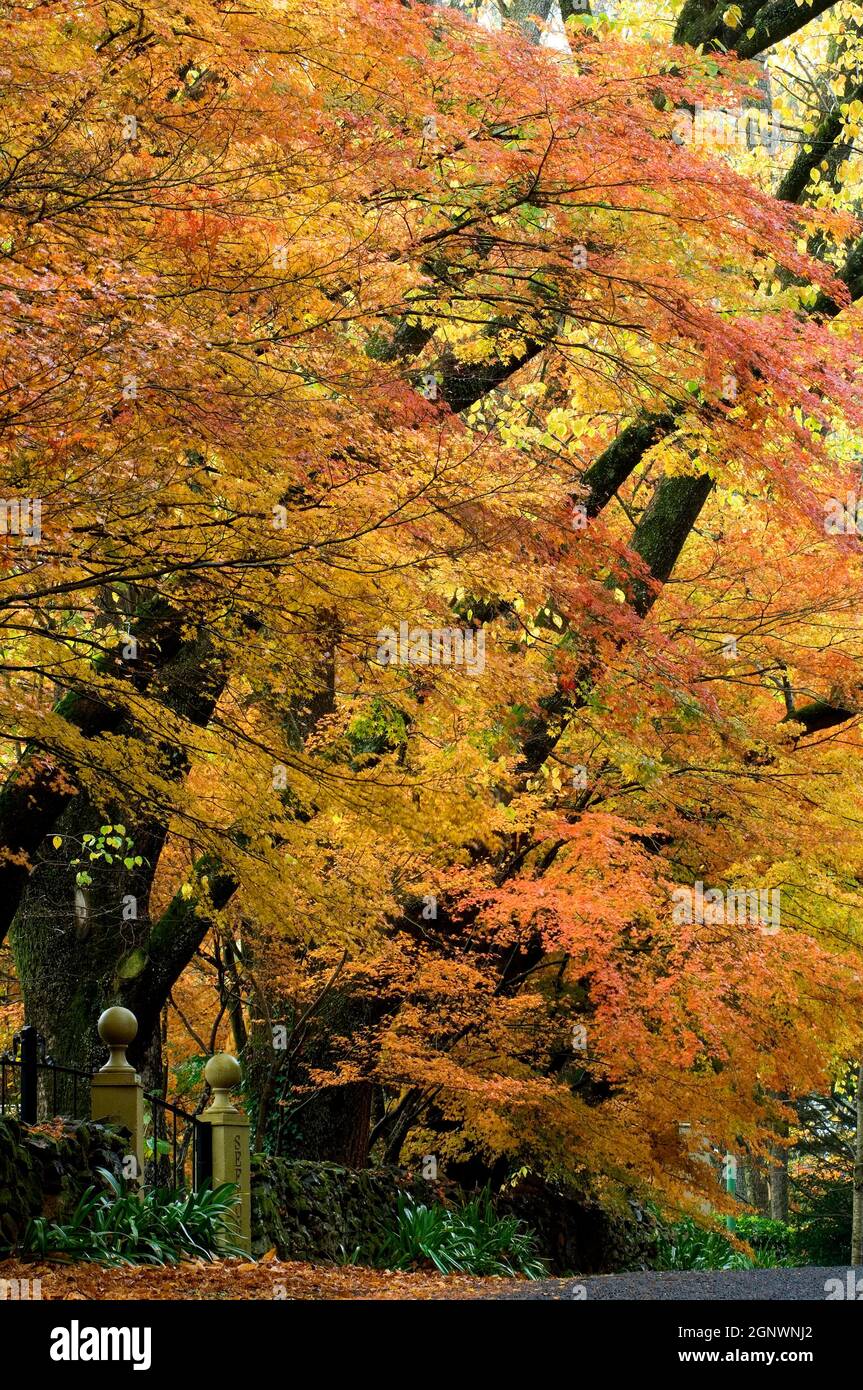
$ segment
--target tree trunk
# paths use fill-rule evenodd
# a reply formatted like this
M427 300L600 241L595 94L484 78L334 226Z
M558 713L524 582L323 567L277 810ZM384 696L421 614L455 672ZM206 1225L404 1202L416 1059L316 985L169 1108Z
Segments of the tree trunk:
M102 1064L108 1055L95 1029L100 1012L120 999L124 975L129 973L146 947L151 927L148 909L152 872L163 842L157 826L128 832L134 837L134 852L145 858L145 865L130 872L121 865L85 864L93 883L81 889L75 882L79 867L70 862L79 854L82 834L97 834L106 817L81 793L64 813L55 829L62 842L56 849L50 841L39 851L12 928L11 943L22 989L27 1021L39 1029L55 1062L87 1071ZM152 1030L136 1039L136 1051L142 1058L150 1049Z
M856 1127L853 1178L851 1263L854 1267L863 1265L863 1062L858 1066L856 1098Z
M105 1059L105 1050L95 1029L99 1013L112 1003L127 1003L139 1019L139 1034L128 1055L135 1066L147 1058L163 1004L208 924L196 921L192 904L178 911L174 906L154 925L149 916L150 891L167 833L167 819L140 810L137 824L130 822L128 809L94 804L81 789L67 803L31 858L34 866L23 887L11 931L12 947L22 990L27 1021L40 1030L56 1063L88 1071ZM207 726L228 674L205 632L171 649L171 658L160 666L162 692L159 698L166 708L200 726ZM166 742L153 747L144 741L141 751L152 767L158 759L160 773L179 783L185 778L190 758L185 747ZM108 849L114 861L88 859L93 844L83 845L83 835L98 836L104 822L127 825L133 848ZM122 721L118 729L134 742L136 731L130 721ZM125 869L123 858L139 856L143 864ZM83 887L75 881L83 869L92 880Z
M245 1056L248 1092L254 1106L256 1147L289 1158L333 1162L357 1169L368 1166L373 1084L363 1079L339 1084L322 1084L312 1073L329 1070L338 1060L338 1049L333 1046L333 1038L358 1036L372 1021L372 1008L369 1001L337 986L328 994L319 1012L298 1035L289 1030L287 1050L281 1054L273 1049L272 1023L279 1012L286 1020L293 1016L293 1004L284 1000L273 1012L273 1020L251 1026Z
M770 1214L771 1218L778 1221L787 1222L788 1216L788 1152L787 1147L783 1146L775 1151L775 1161L771 1168L769 1180L770 1200Z
M769 1196L767 1180L763 1167L751 1155L741 1155L738 1166L737 1196L761 1214L766 1215L769 1208Z

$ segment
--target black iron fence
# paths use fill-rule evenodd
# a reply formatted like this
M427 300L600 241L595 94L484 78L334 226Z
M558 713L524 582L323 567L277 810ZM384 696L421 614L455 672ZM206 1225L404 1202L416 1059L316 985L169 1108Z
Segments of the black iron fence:
M26 1025L13 1037L12 1048L0 1055L0 1115L12 1114L28 1125L57 1116L78 1119L90 1118L90 1073L56 1063L47 1052L45 1041L34 1026Z
M35 1027L26 1025L13 1036L12 1048L0 1054L0 1115L12 1115L23 1123L32 1125L53 1118L90 1119L90 1086L92 1073L58 1064L48 1054L44 1039ZM210 1125L200 1120L199 1114L167 1101L155 1093L145 1094L144 1163L143 1183L145 1187L196 1190L212 1176L212 1133Z

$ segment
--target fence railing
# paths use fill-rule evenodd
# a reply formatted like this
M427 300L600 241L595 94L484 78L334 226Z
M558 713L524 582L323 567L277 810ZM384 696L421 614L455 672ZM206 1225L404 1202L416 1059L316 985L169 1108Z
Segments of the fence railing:
M199 1190L205 1181L237 1185L236 1242L250 1250L249 1125L246 1116L231 1103L230 1094L242 1076L236 1059L222 1053L209 1059L204 1073L212 1092L212 1102L205 1112L190 1111L153 1093L145 1093L141 1079L126 1058L126 1049L137 1034L137 1021L128 1009L110 1008L98 1020L99 1035L110 1049L110 1060L97 1072L89 1073L53 1062L37 1029L28 1024L15 1034L11 1050L0 1054L0 1115L13 1114L27 1125L51 1118L108 1120L120 1125L129 1135L129 1151L123 1162L127 1178L139 1187Z
M89 1118L91 1073L56 1063L47 1052L44 1039L32 1025L25 1025L13 1038L11 1050L0 1054L0 1114L15 1114L22 1123L35 1124L40 1120L60 1116L76 1119Z
M144 1092L144 1181L146 1186L196 1190L212 1175L212 1150L210 1126L202 1120L200 1113L190 1111L155 1094Z

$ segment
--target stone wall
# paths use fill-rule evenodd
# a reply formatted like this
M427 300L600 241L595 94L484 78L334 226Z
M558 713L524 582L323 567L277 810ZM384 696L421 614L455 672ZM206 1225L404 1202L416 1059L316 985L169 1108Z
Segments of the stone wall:
M104 1167L120 1176L123 1157L126 1147L119 1134L109 1127L88 1122L56 1121L44 1129L27 1127L11 1117L0 1117L0 1251L7 1250L21 1240L30 1217L43 1215L52 1220L63 1220L71 1213L84 1190L93 1182L96 1167Z
M430 1202L441 1199L442 1189L436 1183L409 1177L396 1168L351 1169L328 1163L257 1156L252 1161L252 1250L258 1256L275 1246L279 1257L298 1260L337 1261L351 1258L359 1247L365 1260L372 1258L384 1235L395 1226L399 1191L407 1191L418 1201Z
M611 1211L585 1196L566 1191L537 1177L525 1179L513 1192L499 1195L495 1204L498 1212L516 1215L535 1232L539 1253L552 1274L605 1274L627 1270L651 1268L655 1260L657 1225L651 1213L632 1201L618 1211Z
M361 1264L374 1260L384 1236L395 1227L399 1192L407 1192L418 1202L457 1205L467 1199L454 1184L445 1180L427 1181L396 1168L349 1169L335 1164L258 1156L252 1160L252 1249L257 1257L274 1247L281 1258L316 1261L339 1261L352 1258L359 1248ZM650 1215L634 1207L615 1215L586 1200L559 1191L538 1179L496 1198L497 1211L516 1215L537 1233L538 1252L552 1274L603 1273L650 1266L657 1235Z

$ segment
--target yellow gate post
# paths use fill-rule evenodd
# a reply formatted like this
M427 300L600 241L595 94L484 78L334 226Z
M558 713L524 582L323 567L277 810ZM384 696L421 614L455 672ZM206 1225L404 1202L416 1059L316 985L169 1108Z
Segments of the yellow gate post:
M210 1125L212 1138L212 1184L214 1188L224 1183L237 1184L238 1194L235 1222L235 1241L246 1253L251 1253L250 1144L248 1117L231 1104L230 1091L239 1085L242 1074L238 1060L229 1054L216 1054L207 1063L203 1073L213 1092L213 1101L200 1117L201 1121Z
M138 1033L137 1019L130 1010L115 1006L104 1011L97 1022L99 1036L110 1049L110 1060L91 1078L91 1118L95 1121L105 1120L122 1125L131 1135L128 1159L124 1166L127 1178L138 1188L142 1183L144 1167L144 1099L142 1079L126 1059L126 1050Z

